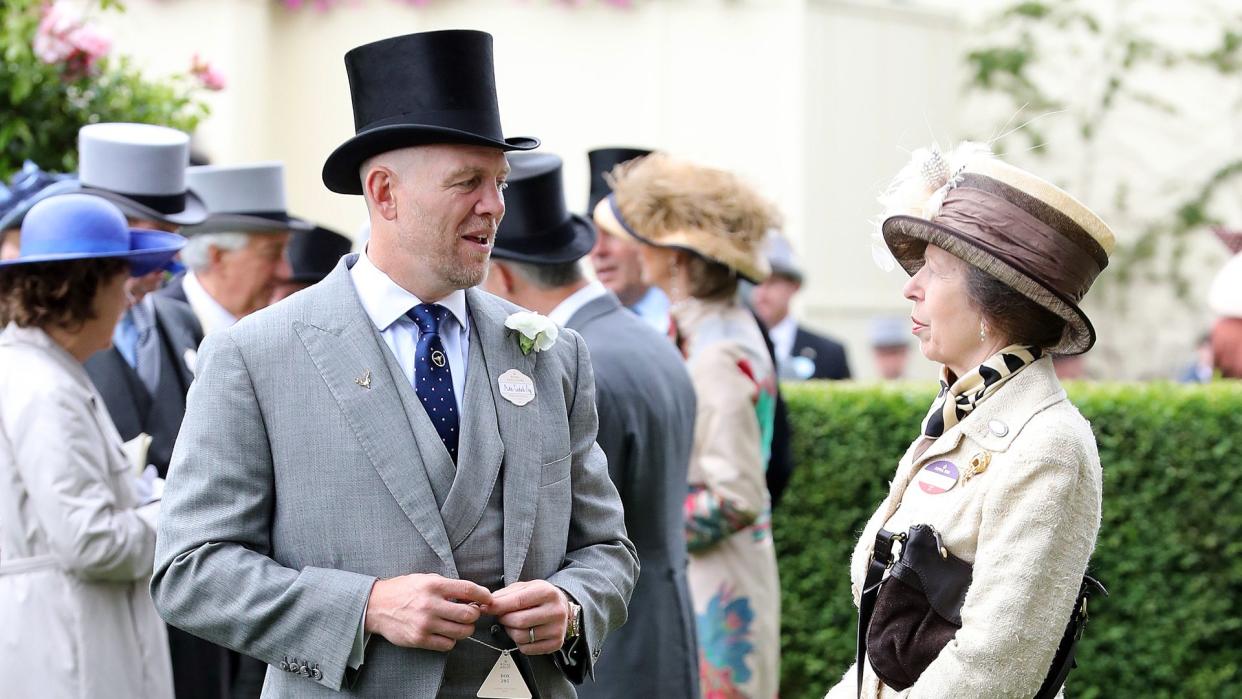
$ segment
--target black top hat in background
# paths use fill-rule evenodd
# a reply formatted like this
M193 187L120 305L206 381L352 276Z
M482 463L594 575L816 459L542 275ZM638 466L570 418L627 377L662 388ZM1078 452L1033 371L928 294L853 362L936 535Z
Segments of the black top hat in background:
M494 76L492 36L482 31L450 30L410 34L363 45L346 53L345 61L353 105L356 135L337 148L326 160L321 177L329 190L346 194L362 194L359 169L365 160L377 154L409 146L444 143L490 146L506 151L535 149L539 139L524 137L505 138L501 128Z
M515 154L508 156L511 169L505 194L506 210L497 231L493 257L504 260L541 264L557 264L576 261L591 251L596 239L596 229L584 216L569 213L564 199L561 158L552 154Z
M651 154L650 150L625 147L612 147L592 150L588 152L588 156L591 175L590 195L587 212L593 212L599 201L612 192L611 188L603 176L618 165L633 159Z
M334 231L318 226L308 231L296 231L291 237L286 250L291 269L290 282L319 283L334 269L341 257L349 253L352 248L352 240Z

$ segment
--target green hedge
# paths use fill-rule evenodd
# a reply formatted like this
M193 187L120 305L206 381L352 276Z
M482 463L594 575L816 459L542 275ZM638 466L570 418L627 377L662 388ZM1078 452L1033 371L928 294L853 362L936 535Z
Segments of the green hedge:
M1207 386L1106 384L1070 386L1070 397L1094 426L1104 473L1104 520L1091 568L1113 594L1092 605L1092 620L1080 648L1080 667L1070 675L1069 697L1201 697L1242 696L1242 384L1220 383ZM849 593L848 561L861 528L881 498L932 397L931 386L884 387L843 384L810 384L785 387L793 425L797 471L773 519L782 583L782 699L819 699L851 664L856 614Z

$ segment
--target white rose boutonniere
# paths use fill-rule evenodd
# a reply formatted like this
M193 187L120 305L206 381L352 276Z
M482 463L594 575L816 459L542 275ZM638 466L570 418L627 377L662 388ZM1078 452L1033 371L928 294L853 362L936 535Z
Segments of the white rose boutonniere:
M524 355L528 355L533 351L538 352L544 351L552 347L559 335L559 327L548 318L537 313L524 311L512 314L505 320L505 327L516 332L518 336L519 346Z

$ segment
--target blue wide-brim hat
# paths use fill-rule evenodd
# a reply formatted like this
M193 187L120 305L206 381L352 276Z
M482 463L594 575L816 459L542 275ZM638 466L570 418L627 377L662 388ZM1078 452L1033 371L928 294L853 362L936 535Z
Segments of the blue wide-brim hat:
M26 215L21 228L20 254L17 258L0 262L0 268L26 264L77 260L113 258L128 261L132 277L142 276L165 267L186 243L181 235L159 231L131 228L119 208L103 198L86 194L65 194L46 198L34 205Z

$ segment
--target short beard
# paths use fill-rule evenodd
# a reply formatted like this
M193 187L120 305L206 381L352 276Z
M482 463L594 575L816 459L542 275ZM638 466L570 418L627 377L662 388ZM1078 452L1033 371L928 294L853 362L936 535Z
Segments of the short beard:
M441 273L444 281L458 289L467 289L481 284L486 277L488 266L486 262L477 270L447 266L441 268Z

